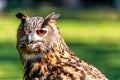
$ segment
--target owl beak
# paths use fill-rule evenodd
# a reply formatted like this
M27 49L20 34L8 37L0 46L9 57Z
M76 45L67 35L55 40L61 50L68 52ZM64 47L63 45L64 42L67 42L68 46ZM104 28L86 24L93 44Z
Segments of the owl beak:
M32 34L28 35L28 42L30 45L33 41L31 35Z
M28 37L28 44L30 44L37 41L40 41L42 39L35 33L33 34L29 34Z

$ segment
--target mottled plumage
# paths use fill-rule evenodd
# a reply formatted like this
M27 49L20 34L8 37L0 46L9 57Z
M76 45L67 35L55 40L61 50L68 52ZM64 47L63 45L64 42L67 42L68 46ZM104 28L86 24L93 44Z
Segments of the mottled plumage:
M17 13L16 15L21 21L17 33L17 48L20 54L20 58L24 67L24 76L23 80L108 80L101 72L91 65L87 63L75 56L75 54L69 49L61 36L57 27L55 23L56 20L59 16L59 14L52 13L47 16L46 18L40 17L31 17L31 18L26 15L22 13Z

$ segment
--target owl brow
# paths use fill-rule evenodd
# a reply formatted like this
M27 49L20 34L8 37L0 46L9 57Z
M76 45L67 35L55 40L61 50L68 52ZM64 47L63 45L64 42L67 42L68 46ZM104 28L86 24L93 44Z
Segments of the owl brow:
M44 18L44 20L42 26L47 25L47 24L49 20L49 19Z
M41 28L45 28L46 24L46 22L44 22L41 24Z

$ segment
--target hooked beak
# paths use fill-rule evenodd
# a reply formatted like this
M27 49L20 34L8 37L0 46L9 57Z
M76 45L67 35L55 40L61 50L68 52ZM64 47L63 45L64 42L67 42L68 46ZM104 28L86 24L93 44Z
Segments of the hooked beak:
M29 34L28 37L28 44L30 44L36 41L42 40L41 39L41 37L35 33L33 34Z

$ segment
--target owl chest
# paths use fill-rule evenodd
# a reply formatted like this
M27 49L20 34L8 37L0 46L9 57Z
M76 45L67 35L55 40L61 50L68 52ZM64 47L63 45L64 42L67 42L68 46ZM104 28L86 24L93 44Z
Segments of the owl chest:
M33 58L35 59L31 59L27 61L26 62L24 66L24 80L29 80L33 79L34 80L35 79L36 80L36 78L46 77L45 76L47 72L48 73L47 65L42 63L41 64L41 59L37 59ZM39 80L43 80L45 79L41 79Z
M59 62L59 60L58 60L54 57L51 55L48 56L50 57L46 56L43 57L39 60L34 60L36 59L32 60L28 60L25 67L25 71L24 75L25 79L23 80L30 80L28 79L32 80L30 79L37 80L79 80L78 77L77 73L73 71L75 71L75 69L73 69L73 67L64 63L65 62ZM72 72L76 73L76 75L75 75L76 77L72 77L74 76Z
M49 74L50 74L51 69L52 71L53 66L55 66L56 60L57 59L53 57L53 55L48 54L50 55L46 55L36 54L38 55L34 54L30 55L26 54L25 56L24 54L24 62L25 60L24 65L24 71L25 69L24 73L25 71L24 75L25 79L23 80L26 80L30 78L30 79L31 80L31 78L40 78L40 80L45 80L45 79L48 75Z

